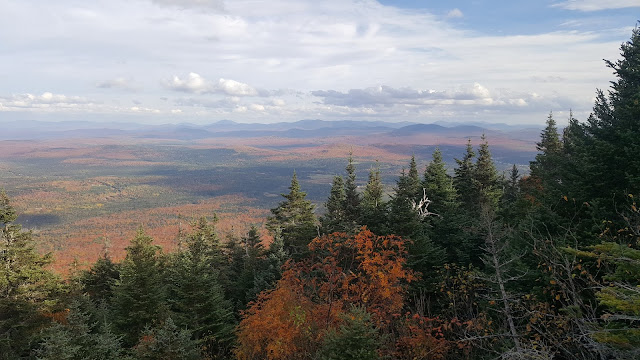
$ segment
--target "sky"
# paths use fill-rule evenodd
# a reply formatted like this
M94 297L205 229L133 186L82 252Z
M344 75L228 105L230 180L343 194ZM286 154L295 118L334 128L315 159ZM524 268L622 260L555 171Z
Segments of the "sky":
M597 89L607 89L614 76L602 59L618 60L620 44L628 40L640 14L640 0L472 0L468 1L386 0L91 0L0 0L0 124L18 120L64 121L73 120L154 123L210 123L221 120L266 123L307 119L433 122L488 122L514 124L543 124L551 110L560 124L565 123L570 109L579 120L585 120L590 113Z

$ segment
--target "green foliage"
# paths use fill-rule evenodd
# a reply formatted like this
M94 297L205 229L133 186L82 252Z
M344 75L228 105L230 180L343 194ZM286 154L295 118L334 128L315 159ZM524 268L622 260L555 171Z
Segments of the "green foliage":
M134 349L135 359L140 360L196 360L201 359L200 351L196 342L191 339L191 335L188 330L178 328L170 317L157 327L145 329L139 342Z
M51 261L50 254L42 256L37 253L31 232L23 231L20 225L14 224L17 215L4 190L0 190L0 354L18 358L28 353L37 331L48 321L43 314L53 311L61 285L58 278L46 269Z
M357 192L356 175L356 168L353 159L352 154L350 154L346 171L347 174L344 187L344 204L343 208L347 230L349 231L353 231L357 230L361 216L361 195Z
M80 277L80 281L82 285L82 290L90 296L93 300L110 302L113 292L113 288L120 276L117 264L113 263L110 257L106 254L97 260L95 264L87 271L83 272Z
M104 360L119 359L122 353L120 337L113 333L105 312L97 309L89 299L83 298L72 301L67 312L66 321L55 323L43 332L43 338L41 346L37 353L37 360L55 360L59 359L80 360ZM98 317L96 321L92 318L92 314Z
M353 307L350 311L340 316L342 323L338 329L330 329L324 337L324 341L317 358L323 360L375 360L380 358L377 351L381 344L381 337L371 319L371 315L363 308L357 307Z
M166 291L163 279L163 270L159 254L161 248L152 244L153 239L145 234L141 227L126 249L127 255L120 267L120 279L114 288L113 306L114 312L114 323L119 333L123 335L124 346L131 346L138 341L139 336L146 327L155 324L166 312L165 297Z
M195 225L195 231L187 236L184 250L172 256L166 273L168 282L167 295L167 302L176 326L189 329L194 340L203 347L210 356L225 354L228 350L231 341L234 321L231 304L225 299L224 290L220 283L219 276L222 265L222 251L213 226L205 218L201 218Z
M306 193L302 192L295 172L294 172L288 194L281 194L286 199L275 208L271 209L272 215L267 222L267 226L274 234L276 229L280 229L284 242L286 251L294 258L301 258L307 251L307 245L317 234L317 230L316 225L317 221L314 212L314 205L308 200L306 200Z
M337 231L347 231L347 220L345 208L345 191L343 178L340 176L335 176L332 185L329 198L328 198L325 206L326 208L326 213L320 219L324 233L331 233Z
M376 167L372 167L369 172L368 179L363 195L361 204L362 208L362 224L367 226L370 229L376 233L387 233L385 224L387 215L387 203L383 200L384 190L384 186L381 181L380 168L378 163L376 163Z

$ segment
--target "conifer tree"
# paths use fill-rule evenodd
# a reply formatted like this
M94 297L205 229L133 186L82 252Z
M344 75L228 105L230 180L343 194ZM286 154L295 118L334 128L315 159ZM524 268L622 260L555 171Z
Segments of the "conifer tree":
M346 169L347 175L344 187L345 190L343 211L344 211L346 230L356 230L361 220L361 199L360 195L357 191L356 176L356 168L354 163L352 154L350 153Z
M469 209L475 206L474 202L475 188L474 180L475 170L475 165L473 161L476 155L471 144L471 139L468 139L465 153L462 159L455 159L458 167L454 170L455 174L453 181L460 201L464 209Z
M598 217L612 219L616 217L616 205L624 202L626 195L630 193L640 193L640 121L640 36L640 29L636 26L629 41L621 45L621 59L616 61L606 61L607 66L613 70L617 78L612 84L607 95L598 89L592 115L581 128L574 125L570 131L573 156L579 157L571 159L571 166L577 169L578 176L566 180L569 189L577 192L579 202L587 201L591 204L599 204Z
M58 280L46 267L51 263L51 255L40 256L36 251L31 232L23 231L21 226L13 222L17 219L17 214L4 190L0 188L0 354L5 354L9 358L19 358L26 355L37 329L41 328L47 321L42 314L46 311L51 311L57 302L55 297L60 287Z
M432 202L429 206L430 210L437 214L448 212L456 207L456 191L453 185L453 181L450 175L446 171L446 166L443 160L441 151L437 148L433 154L433 159L428 165L425 170L422 186L425 190L428 197Z
M379 164L376 161L376 166L371 168L369 172L368 181L363 192L362 207L362 224L365 225L375 233L381 234L386 233L386 203L383 201L384 187L381 180Z
M347 216L345 207L346 202L344 182L341 176L335 176L332 185L329 198L328 198L325 206L327 212L322 216L321 220L322 228L324 233L331 233L337 231L347 231Z
M281 231L285 246L285 250L294 258L301 258L307 251L307 245L313 238L317 236L316 219L314 212L314 205L308 200L306 200L306 193L302 192L295 172L294 172L288 194L281 194L286 199L278 205L278 207L271 209L272 215L267 222L267 226L274 234L278 227Z
M113 263L110 257L106 253L101 257L100 257L92 267L81 275L80 279L83 291L89 295L94 300L100 302L100 301L109 302L113 294L113 288L120 276L117 264Z
M490 152L488 143L483 133L481 143L478 150L478 155L474 169L474 195L477 197L474 200L476 210L485 205L493 209L497 208L498 202L502 194L501 186L495 166Z
M200 350L197 343L191 339L191 335L188 329L180 328L176 325L170 317L156 327L145 329L140 341L134 349L135 359L142 360L170 360L196 360L201 359Z
M37 360L56 360L60 359L79 360L104 360L119 359L122 351L120 338L110 330L111 326L104 313L96 322L92 318L92 313L99 313L88 298L79 298L70 303L67 316L64 322L57 322L43 332L43 338L41 346L37 353Z
M139 228L136 235L131 241L130 245L126 248L127 254L121 265L120 272L120 279L116 284L114 291L113 305L115 326L123 336L123 342L126 347L132 346L137 342L140 335L145 328L154 324L166 313L165 295L166 291L162 274L163 270L159 256L160 250L159 246L153 245L153 239L145 233L143 229Z
M551 112L547 119L546 126L541 135L541 140L537 143L536 147L539 152L536 156L535 160L530 163L531 176L537 178L540 182L544 191L544 197L549 199L552 202L556 201L562 196L560 188L562 181L561 175L564 162L564 154L562 142L560 140L556 124ZM542 194L537 194L538 198Z
M219 276L223 265L221 261L222 251L213 226L203 216L195 225L195 231L187 236L185 249L181 252L174 255L167 272L169 281L168 292L168 304L177 327L189 329L194 340L204 348L210 356L226 354L231 340L234 319L231 304L225 299Z

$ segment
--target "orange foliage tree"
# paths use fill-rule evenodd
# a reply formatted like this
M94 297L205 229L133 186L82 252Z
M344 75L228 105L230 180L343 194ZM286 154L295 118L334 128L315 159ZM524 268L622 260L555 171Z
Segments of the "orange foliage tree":
M314 239L309 245L310 256L298 263L288 262L285 266L283 276L274 290L261 294L245 313L237 331L238 339L236 354L239 359L298 359L311 358L320 347L327 332L338 327L341 321L340 314L346 313L355 306L365 309L370 314L373 322L387 345L382 352L395 358L404 358L416 353L405 349L418 339L429 339L429 343L442 349L431 353L433 359L441 359L447 347L441 333L436 327L440 326L439 320L434 320L432 327L428 321L409 328L413 320L402 314L408 283L417 277L412 271L405 268L406 256L405 240L397 236L377 236L364 227L357 235L335 233ZM398 334L404 334L412 338L402 339Z

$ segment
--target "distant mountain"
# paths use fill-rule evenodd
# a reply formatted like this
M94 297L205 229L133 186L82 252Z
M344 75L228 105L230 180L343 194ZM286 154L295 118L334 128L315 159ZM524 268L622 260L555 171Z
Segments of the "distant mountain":
M84 138L125 137L158 139L193 140L209 138L248 138L268 136L290 138L321 138L341 136L386 136L399 137L426 134L431 134L450 137L479 136L483 133L498 133L516 139L529 139L538 137L541 128L523 128L501 124L488 125L457 123L450 127L443 123L432 123L428 124L400 122L344 120L331 121L312 119L307 119L294 122L282 122L269 124L253 123L237 123L228 119L205 125L200 125L189 123L153 125L129 123L78 121L58 122L30 121L18 121L1 124L0 140L54 139L69 138Z

